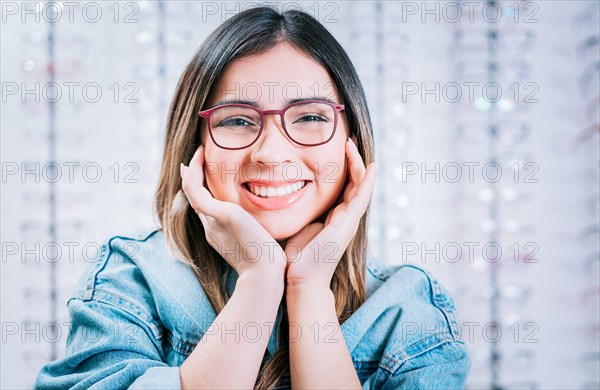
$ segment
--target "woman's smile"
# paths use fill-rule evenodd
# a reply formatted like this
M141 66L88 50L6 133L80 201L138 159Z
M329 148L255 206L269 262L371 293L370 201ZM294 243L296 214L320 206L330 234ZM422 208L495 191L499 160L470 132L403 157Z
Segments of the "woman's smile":
M247 147L228 150L220 147L210 135L206 120L202 122L201 141L205 148L206 161L213 167L220 167L206 174L206 184L212 195L219 200L236 203L248 212L277 240L293 236L308 224L318 219L334 205L345 185L347 168L345 145L349 134L348 123L343 111L338 113L337 125L332 127L333 135L325 142L312 146L301 145L293 141L283 127L282 118L276 115L265 116L259 138ZM223 125L221 115L231 115L232 120L257 115L247 107L251 104L260 110L280 110L302 101L326 101L339 105L343 103L327 70L313 59L300 52L288 43L284 42L262 54L236 60L229 63L204 107L216 107L221 101L247 102L245 108L217 115L214 124L216 128L220 126L219 140L233 142L229 136L244 129L250 124L243 121L230 121ZM313 106L296 105L302 114L312 114L299 117L288 117L290 126L304 124L305 134L315 134L326 119L329 107L317 109ZM272 85L295 85L294 96L274 96L268 87ZM230 91L245 91L245 86L258 86L258 94L252 96L236 95ZM255 118L251 123L259 123L262 119ZM288 109L287 114L295 114L294 110ZM334 115L329 115L330 124Z
M242 192L250 202L259 207L268 210L274 210L288 207L299 201L310 188L311 182L303 181L298 181L291 183L283 181L284 182L274 182L268 185L262 182L247 182L242 185Z

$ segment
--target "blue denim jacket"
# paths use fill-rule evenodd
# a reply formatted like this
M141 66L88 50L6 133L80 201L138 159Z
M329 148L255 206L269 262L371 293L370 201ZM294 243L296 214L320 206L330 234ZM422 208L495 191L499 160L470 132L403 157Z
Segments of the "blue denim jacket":
M217 316L189 265L174 259L169 255L162 231L151 228L126 236L113 236L104 243L98 258L80 279L75 293L67 302L71 323L65 357L44 366L36 379L35 388L46 389L129 388L176 389L181 387L179 368L193 350ZM340 326L357 372L364 389L463 388L470 365L467 349L461 337L453 301L441 284L425 271L410 265L385 266L368 257L366 279L367 301ZM265 360L278 349L279 323L283 312L281 304L265 355ZM231 267L225 283L230 296L234 290L237 273ZM278 388L290 388L289 374L278 384Z

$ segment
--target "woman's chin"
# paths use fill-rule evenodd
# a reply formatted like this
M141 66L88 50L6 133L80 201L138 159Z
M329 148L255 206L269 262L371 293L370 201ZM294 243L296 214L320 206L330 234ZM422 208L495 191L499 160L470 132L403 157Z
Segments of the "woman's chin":
M292 232L288 232L287 230L283 230L279 229L274 231L267 229L267 230L274 239L279 242L285 241L295 233Z
M278 242L287 241L287 239L295 234L299 231L302 229L300 228L296 229L294 228L290 229L289 227L283 228L280 226L276 227L264 226L268 233Z

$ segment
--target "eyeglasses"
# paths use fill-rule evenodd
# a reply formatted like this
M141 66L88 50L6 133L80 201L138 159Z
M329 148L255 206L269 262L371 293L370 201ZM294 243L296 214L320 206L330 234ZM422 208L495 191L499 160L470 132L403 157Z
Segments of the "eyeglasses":
M200 111L199 115L207 121L210 135L214 143L222 149L237 150L247 148L256 142L262 133L264 126L264 116L274 114L279 115L286 135L295 143L304 146L316 146L327 143L333 138L337 125L338 113L344 109L344 105L318 100L304 100L291 104L280 110L261 110L251 105L245 104L227 104Z

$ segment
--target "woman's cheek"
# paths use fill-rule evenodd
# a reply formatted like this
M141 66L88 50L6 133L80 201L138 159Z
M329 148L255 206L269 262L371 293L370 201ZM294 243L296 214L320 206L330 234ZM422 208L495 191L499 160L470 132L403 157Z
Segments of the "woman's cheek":
M212 196L218 199L218 191L217 187L214 182L214 176L205 170L205 173L206 185L208 189Z
M221 164L215 157L212 151L207 150L205 156L205 163L204 170L206 186L207 186L213 197L219 200L226 200L225 197L226 192L224 186L222 182L221 177L219 170Z
M333 203L337 198L345 185L346 175L345 176L346 168L344 160L337 159L335 160L330 160L321 162L320 165L318 181L323 191L327 196L328 203Z

